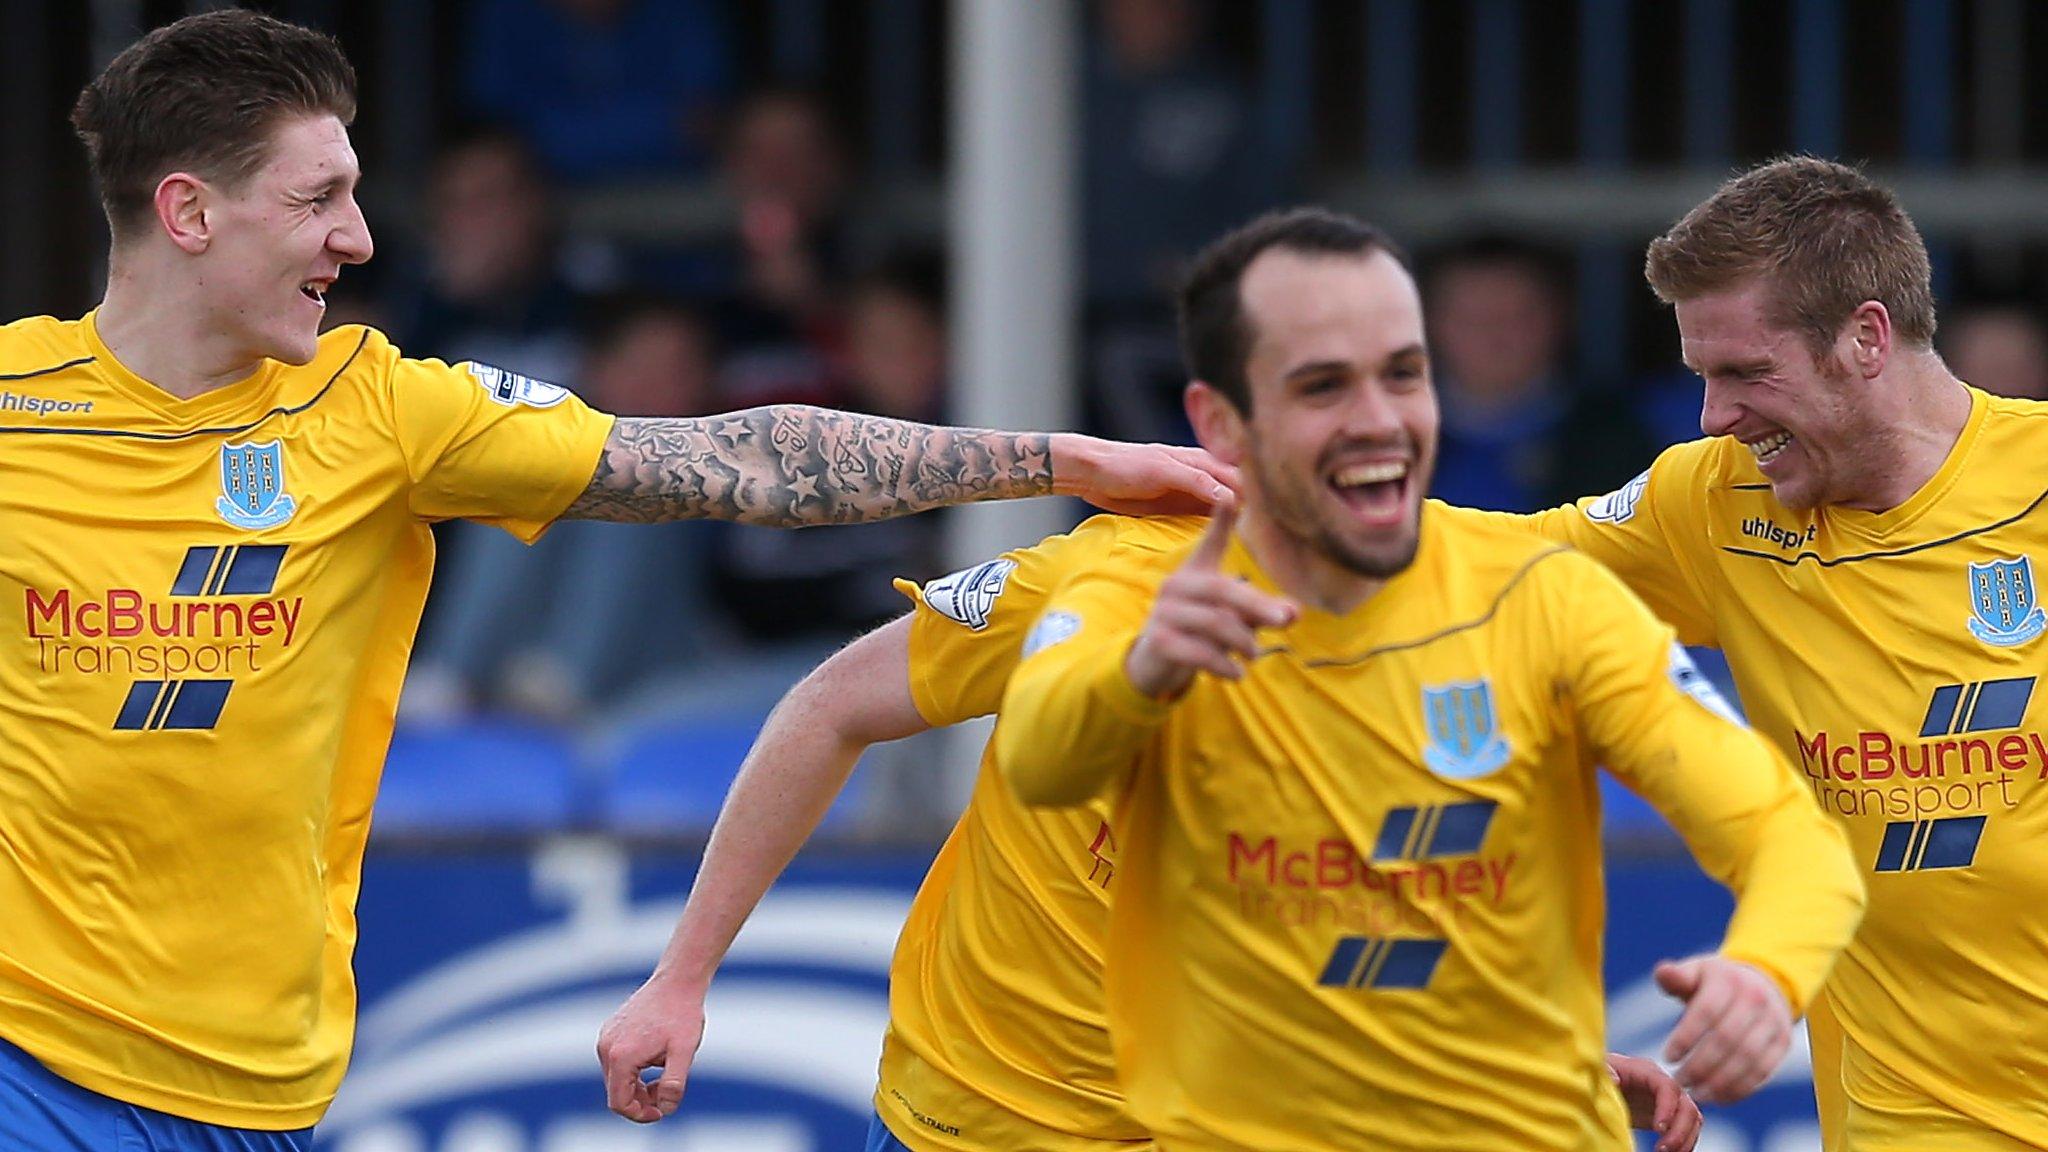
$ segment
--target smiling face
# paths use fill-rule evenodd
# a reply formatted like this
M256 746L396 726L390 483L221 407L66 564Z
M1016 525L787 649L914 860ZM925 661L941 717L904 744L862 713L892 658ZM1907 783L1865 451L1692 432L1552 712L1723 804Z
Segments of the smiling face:
M370 233L354 192L361 173L344 124L331 114L285 119L274 128L267 162L236 188L208 185L204 209L210 237L199 258L197 290L203 295L209 320L247 356L303 365L314 357L325 308L324 295L344 265L368 261L373 249Z
M1420 506L1435 461L1438 417L1416 284L1404 268L1383 250L1357 255L1303 254L1275 247L1258 256L1245 271L1240 287L1244 324L1253 335L1245 369L1252 405L1242 414L1211 390L1196 417L1206 444L1246 470L1248 511L1269 519L1295 548L1355 575L1384 580L1409 566L1418 547Z
M1802 334L1767 319L1767 283L1756 282L1675 303L1684 362L1706 382L1700 429L1708 436L1731 436L1748 448L1779 501L1789 509L1802 510L1828 504L1859 504L1880 467L1882 452L1873 450L1889 439L1869 403L1869 384L1838 345L1817 359Z

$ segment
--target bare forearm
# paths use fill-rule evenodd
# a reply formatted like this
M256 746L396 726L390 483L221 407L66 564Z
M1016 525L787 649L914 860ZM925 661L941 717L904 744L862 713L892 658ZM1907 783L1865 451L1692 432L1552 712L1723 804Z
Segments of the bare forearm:
M715 824L684 911L658 965L657 974L700 987L708 984L743 924L796 855L844 785L865 745L821 728L804 728L795 722L803 703L794 695L771 716L754 750L743 766Z
M1053 493L1052 436L940 427L807 406L778 405L701 418L619 418L586 491L562 517L637 523L707 518L783 527L870 522L952 504Z
M790 691L770 715L743 764L715 824L685 910L661 960L657 974L700 988L706 985L744 922L817 826L868 746L922 732L929 726L917 710L909 688L910 617L905 616L866 635L833 656Z

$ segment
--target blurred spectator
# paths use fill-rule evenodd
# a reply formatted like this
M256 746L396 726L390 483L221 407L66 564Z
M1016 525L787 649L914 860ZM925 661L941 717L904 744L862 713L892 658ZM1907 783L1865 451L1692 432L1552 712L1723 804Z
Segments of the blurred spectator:
M1180 400L1184 377L1168 302L1180 264L1208 239L1296 195L1299 157L1281 155L1281 145L1265 137L1253 88L1212 46L1207 5L1199 0L1102 0L1091 6L1095 33L1088 47L1083 104L1083 234L1090 419L1097 429L1122 438L1190 442Z
M407 711L414 718L491 704L547 719L574 720L591 704L630 687L629 679L650 678L726 647L728 630L705 610L705 576L715 524L695 521L651 526L565 520L530 547L496 528L466 521L451 525L464 562L438 594L450 605L422 651L407 692ZM686 416L713 411L714 356L707 327L693 311L657 298L619 298L606 305L580 376L586 400L621 415Z
M554 194L531 149L515 134L503 128L483 127L459 135L438 154L430 176L424 222L425 261L392 305L393 334L410 352L450 360L476 359L538 378L572 384L584 296L571 283L560 258Z
M890 585L891 576L935 577L940 518L927 515L868 525L808 529L801 533L726 525L722 538L717 581L722 601L751 637L763 640L841 639L899 614L906 606ZM847 310L849 331L841 403L850 410L931 422L943 418L947 350L941 277L936 259L899 258L860 278L851 289Z
M844 260L842 208L847 186L844 148L826 104L814 94L794 89L771 89L751 95L735 115L722 160L723 178L738 211L738 227L725 278L728 287L717 308L718 329L729 355L721 377L724 397L732 406L825 399L842 335L837 293Z
M693 172L705 167L717 113L730 90L732 57L722 0L473 0L463 84L472 111L520 126L554 173L571 182Z
M1956 376L1974 386L2004 396L2048 400L2048 327L2037 312L2016 302L1962 308L1943 319L1938 334L1944 358Z
M1481 238L1439 254L1426 268L1425 295L1434 373L1442 408L1442 432L1433 494L1452 503L1511 511L1529 511L1614 488L1641 469L1654 454L1654 441L1629 406L1614 395L1573 381L1566 355L1567 297L1553 258L1541 249L1505 238Z
M1259 136L1260 121L1251 87L1213 52L1205 38L1204 10L1191 0L1103 0L1095 6L1098 34L1089 51L1084 105L1084 215L1087 293L1097 307L1161 309L1179 262L1204 241L1291 195L1296 158L1276 155L1275 144Z

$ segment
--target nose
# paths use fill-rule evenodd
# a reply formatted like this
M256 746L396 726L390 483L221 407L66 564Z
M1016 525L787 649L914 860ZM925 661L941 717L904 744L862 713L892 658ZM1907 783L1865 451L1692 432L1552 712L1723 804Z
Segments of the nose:
M1377 381L1369 381L1352 390L1350 403L1345 406L1343 417L1344 432L1351 438L1370 441L1382 441L1399 437L1404 429L1401 410L1388 390Z
M359 204L350 197L348 218L329 235L328 246L344 264L361 264L367 262L374 252L374 244L367 221Z
M1739 422L1741 414L1739 405L1730 397L1728 385L1716 385L1712 379L1707 379L1703 393L1700 420L1700 427L1703 434L1709 437L1729 435Z

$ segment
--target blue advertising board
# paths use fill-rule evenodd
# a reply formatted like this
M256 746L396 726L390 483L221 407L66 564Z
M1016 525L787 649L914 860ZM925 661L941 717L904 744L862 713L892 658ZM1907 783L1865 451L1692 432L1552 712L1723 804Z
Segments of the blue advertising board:
M632 855L609 842L564 840L528 852L473 855L373 853L366 867L357 968L362 996L359 1038L348 1081L318 1136L323 1152L848 1152L860 1149L886 1010L889 952L927 860L919 857L813 857L800 862L768 898L736 943L707 1004L706 1032L681 1113L657 1126L635 1126L606 1111L593 1052L597 1028L653 967L680 911L695 861L671 855ZM1727 894L1683 861L1618 862L1611 867L1608 966L1611 1047L1653 1055L1679 1013L1648 979L1655 961L1712 948L1731 905ZM1803 1040L1768 1088L1738 1108L1711 1110L1702 1148L1712 1152L1807 1152L1817 1146Z

